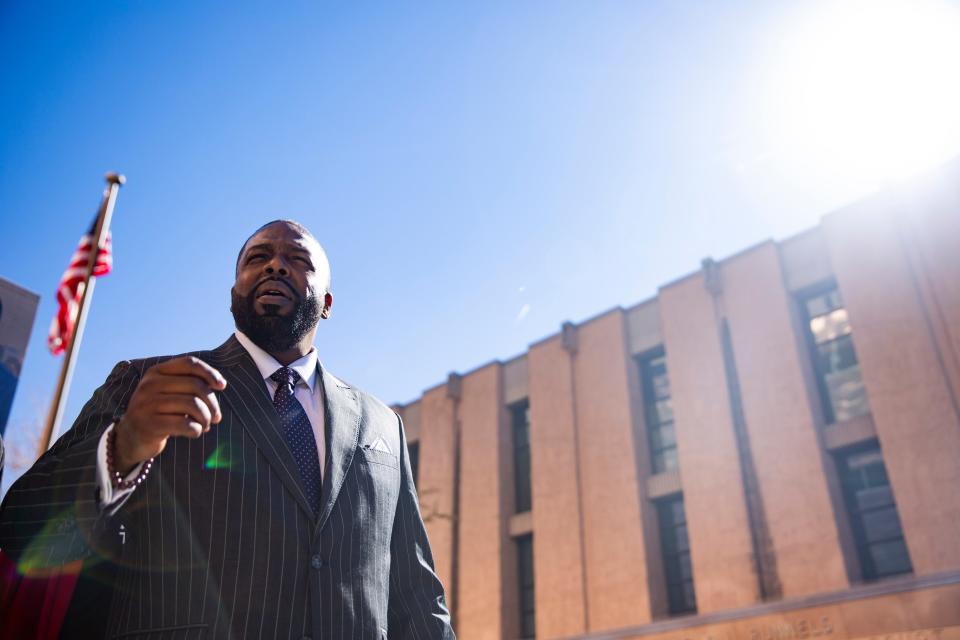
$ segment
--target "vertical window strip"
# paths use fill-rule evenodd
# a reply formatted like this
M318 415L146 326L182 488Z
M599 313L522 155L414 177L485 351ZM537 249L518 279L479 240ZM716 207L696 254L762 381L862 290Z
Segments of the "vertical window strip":
M677 449L673 422L672 401L664 349L658 348L643 355L638 358L643 393L644 413L647 430L647 435L653 473L660 473L678 468Z
M686 523L684 504L682 494L656 501L660 533L661 549L668 600L669 613L673 615L695 613L697 609Z
M807 340L821 398L824 419L827 424L847 420L869 412L869 404L853 342L852 332L847 313L838 289L835 284L828 284L799 297L804 316Z
M523 400L512 404L508 407L511 418L513 444L515 500L515 511L519 513L530 511L532 507L532 495L530 461L529 416L529 400Z
M531 639L536 637L535 620L535 597L532 535L526 535L516 539L518 566L518 580L520 603L520 638Z
M912 572L912 567L901 524L879 445L873 444L865 447L858 447L838 455L838 461L845 500L861 564L862 574L866 581Z

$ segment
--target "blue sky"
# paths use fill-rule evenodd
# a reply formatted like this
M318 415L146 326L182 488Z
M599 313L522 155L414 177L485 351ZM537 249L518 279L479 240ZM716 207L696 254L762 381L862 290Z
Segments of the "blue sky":
M294 217L308 226L327 248L333 268L334 313L316 337L321 359L334 373L390 402L407 402L454 371L513 356L562 324L654 296L659 285L696 269L704 256L722 257L766 238L782 238L815 224L822 214L872 189L871 176L840 180L816 172L817 158L783 146L790 119L776 110L792 73L778 67L784 41L825 3L755 2L346 3L42 2L9 0L0 5L0 230L5 240L0 275L43 296L6 435L12 447L23 447L44 418L60 363L44 346L58 279L99 201L103 173L114 169L127 175L114 218L115 271L98 283L69 403L68 423L117 360L217 346L233 329L228 307L236 251L249 232L272 217Z

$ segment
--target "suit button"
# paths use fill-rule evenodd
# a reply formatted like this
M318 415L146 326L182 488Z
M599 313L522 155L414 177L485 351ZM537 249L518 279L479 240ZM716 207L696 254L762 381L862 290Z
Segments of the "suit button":
M311 557L311 565L313 569L319 570L323 565L323 558L318 554Z

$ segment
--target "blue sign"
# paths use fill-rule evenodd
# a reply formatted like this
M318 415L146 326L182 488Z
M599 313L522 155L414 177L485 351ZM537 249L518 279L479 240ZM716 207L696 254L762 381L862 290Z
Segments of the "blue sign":
M15 391L22 367L39 300L39 296L0 277L0 435L4 434Z

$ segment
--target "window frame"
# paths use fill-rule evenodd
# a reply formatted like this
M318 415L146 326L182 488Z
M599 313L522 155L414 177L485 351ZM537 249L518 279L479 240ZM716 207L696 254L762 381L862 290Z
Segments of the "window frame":
M676 540L676 531L682 527L687 532L688 524L683 493L676 493L654 501L657 518L657 527L660 539L660 552L663 569L663 577L667 600L668 612L670 616L697 614L696 590L692 567L692 559L688 532L684 533L685 549L669 549L668 539ZM678 502L684 518L679 523L672 515ZM690 568L689 579L684 578L682 568L684 555ZM687 601L685 587L689 584L692 601ZM679 581L671 581L670 574L682 576ZM667 513L671 514L668 523L665 515ZM675 597L678 592L682 600Z
M510 417L510 427L513 459L514 513L524 513L532 510L532 486L530 432L530 422L529 417L530 403L528 398L523 398L507 405L507 410ZM518 442L518 418L521 414L523 418L523 425L526 437L525 442Z
M660 345L636 355L635 359L639 377L646 440L652 474L665 473L679 469L678 446L676 439L675 421L672 417L672 386L668 398L671 403L671 421L660 421L656 408L657 400L652 375L648 375L651 362L660 358L664 358L664 371L669 385L669 371L666 365L664 345ZM666 424L673 432L673 444L667 446L657 445L655 439ZM663 453L673 451L673 464L667 462L668 458Z
M517 608L519 618L518 623L518 630L521 638L531 639L536 637L536 601L533 538L532 532L514 538L516 546L518 599ZM530 570L529 576L524 575L524 568L528 565ZM529 607L525 607L525 603L529 603ZM530 554L525 559L524 554Z
M834 456L846 510L860 564L861 576L865 583L909 574L913 572L912 560L910 556L897 504L886 468L886 463L881 446L876 439L836 451ZM850 471L847 462L851 457L877 450L884 469L884 474L891 498L890 504L863 509L858 504L856 492L851 489L849 478ZM908 566L907 570L881 574L877 572L871 551L873 545L888 543L897 540L902 541L905 550ZM870 541L863 516L866 513L876 512L891 507L896 515L900 531L899 536ZM868 488L876 488L884 485L877 485Z
M794 297L800 317L808 357L814 376L819 398L823 421L825 425L837 424L837 420L829 387L827 383L827 373L821 366L820 346L817 342L810 325L812 318L820 316L811 316L807 307L807 303L814 298L824 295L836 290L842 302L843 298L838 283L832 278L810 286L795 293ZM849 333L821 344L828 344L836 342L846 336L850 339L857 365L861 364L856 353L856 346L853 342L853 329ZM847 309L845 302L841 308ZM869 395L867 403L869 414Z

